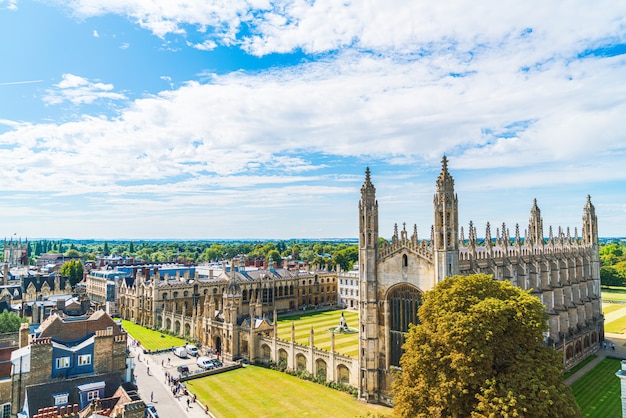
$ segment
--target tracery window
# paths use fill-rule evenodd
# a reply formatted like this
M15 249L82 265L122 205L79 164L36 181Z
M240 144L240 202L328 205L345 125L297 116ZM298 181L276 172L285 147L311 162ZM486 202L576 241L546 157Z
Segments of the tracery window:
M388 296L388 302L390 317L390 328L389 332L391 352L390 357L390 364L396 366L400 366L400 358L403 352L402 347L405 341L406 333L408 333L410 323L416 324L419 323L417 312L422 302L421 293L418 289L410 285L404 284L391 290Z

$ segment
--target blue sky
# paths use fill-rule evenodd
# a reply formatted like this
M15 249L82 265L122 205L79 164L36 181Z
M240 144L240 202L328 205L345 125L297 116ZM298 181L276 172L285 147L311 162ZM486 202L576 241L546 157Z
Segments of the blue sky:
M546 226L581 228L582 209L589 193L596 208L601 236L626 236L626 2L608 1L537 2L437 2L300 0L276 2L266 0L188 1L97 0L49 1L0 0L0 236L127 239L317 238L357 237L357 205L366 167L370 167L379 202L380 234L390 238L394 223L416 224L421 238L428 238L433 220L432 199L442 156L447 155L459 198L460 224L466 228L471 219L482 237L486 226L526 229L533 198L537 198Z

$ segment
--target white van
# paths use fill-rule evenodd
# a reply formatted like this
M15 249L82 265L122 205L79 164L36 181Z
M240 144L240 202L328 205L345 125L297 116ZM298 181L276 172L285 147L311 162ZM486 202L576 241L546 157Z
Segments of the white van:
M198 349L195 345L189 344L185 346L188 355L195 357L198 355Z
M187 358L188 353L187 352L186 348L184 346L182 347L175 347L173 351L175 355L181 358Z

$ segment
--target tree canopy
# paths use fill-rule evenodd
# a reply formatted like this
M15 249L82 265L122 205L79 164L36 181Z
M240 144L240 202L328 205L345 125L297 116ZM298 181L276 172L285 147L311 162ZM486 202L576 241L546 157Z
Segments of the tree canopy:
M22 322L28 322L25 318L23 319L19 317L19 315L13 312L10 312L5 309L0 315L0 333L17 332L19 329Z
M402 371L394 382L394 401L396 414L403 417L520 417L529 416L578 417L580 412L569 388L562 381L562 356L543 342L543 334L547 329L544 307L537 298L505 281L495 281L488 275L451 276L424 295L424 301L419 310L419 324L410 328L404 348L405 352L401 360Z
M84 270L84 266L80 260L72 259L72 260L65 262L61 267L59 271L64 277L68 277L70 281L71 286L73 287L79 282L83 279Z

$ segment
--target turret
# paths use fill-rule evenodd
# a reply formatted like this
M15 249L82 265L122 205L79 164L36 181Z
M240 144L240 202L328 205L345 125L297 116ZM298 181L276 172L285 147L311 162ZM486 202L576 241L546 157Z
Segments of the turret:
M433 249L435 258L436 282L442 281L445 277L458 274L459 270L459 266L458 259L459 255L458 248L459 227L458 220L458 199L454 191L454 181L448 170L447 163L448 161L445 154L442 159L442 167L441 172L436 182L436 193L434 197Z
M543 221L541 217L541 212L537 204L537 200L534 199L530 214L529 222L528 235L528 239L531 241L532 245L536 245L543 246L544 242L543 237Z

